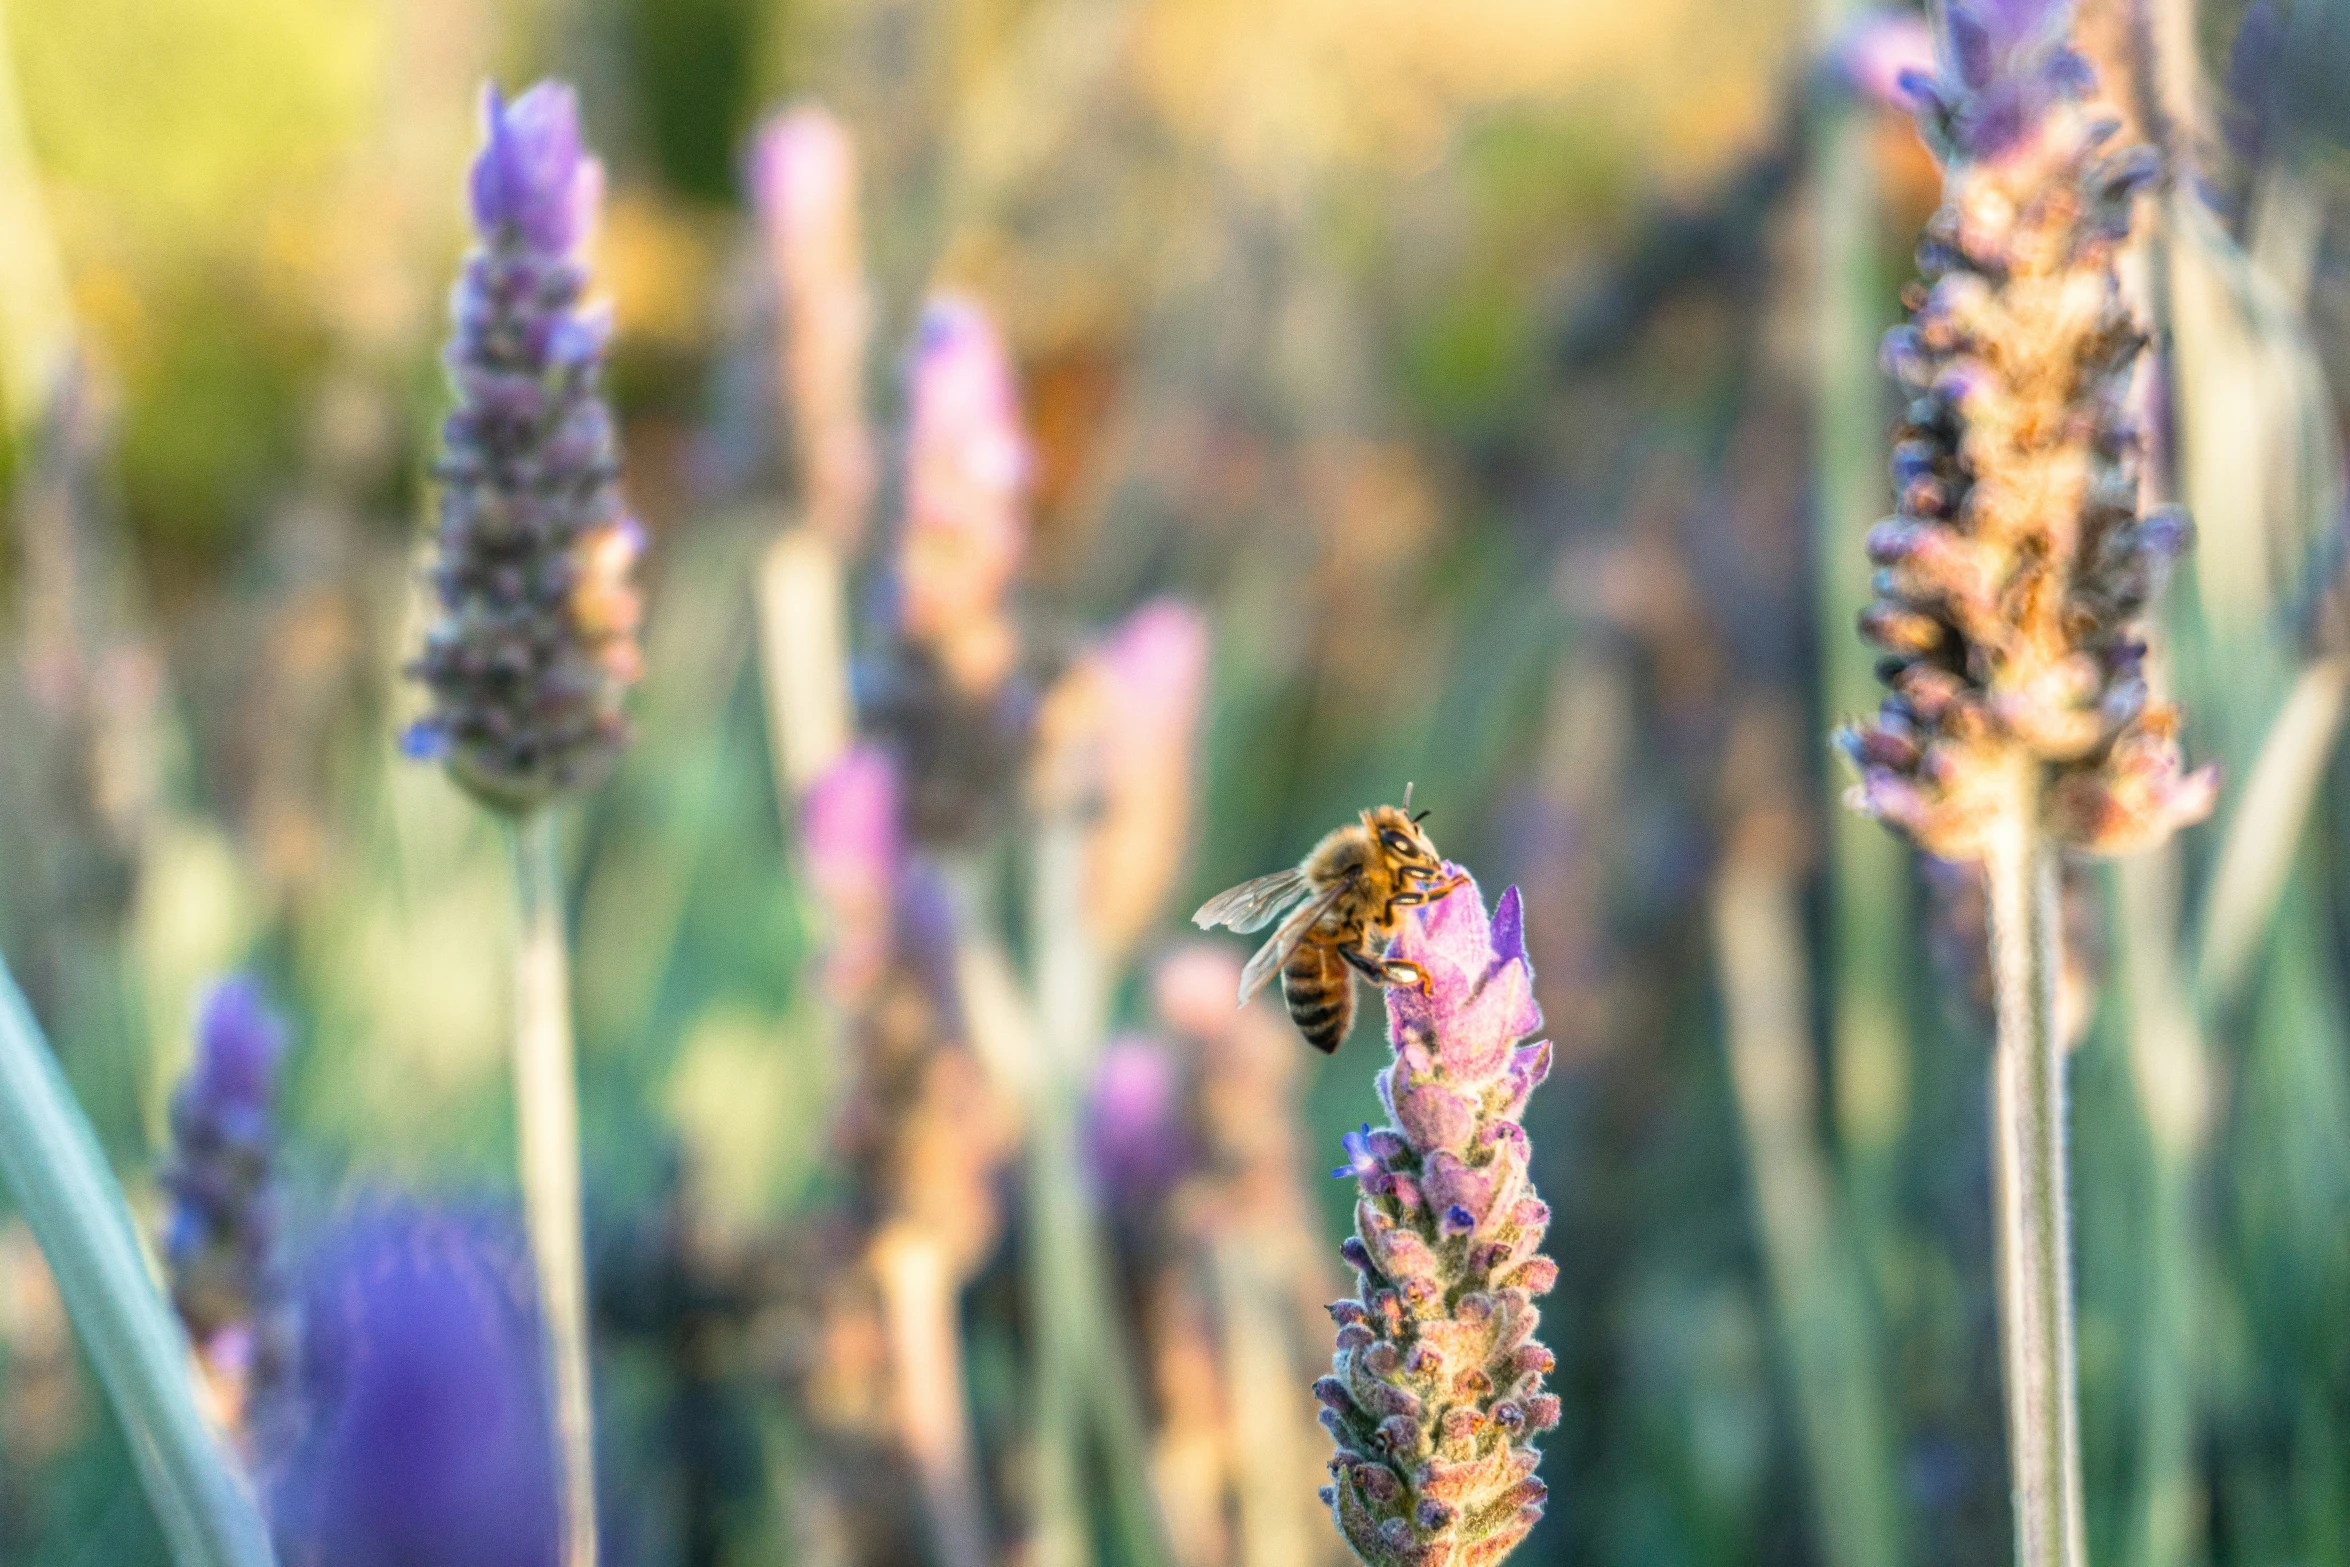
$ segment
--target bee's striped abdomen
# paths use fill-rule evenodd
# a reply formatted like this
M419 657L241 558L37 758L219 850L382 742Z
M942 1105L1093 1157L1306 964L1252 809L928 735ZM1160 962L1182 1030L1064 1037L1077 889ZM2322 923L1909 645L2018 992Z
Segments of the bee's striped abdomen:
M1282 973L1283 995L1293 1022L1310 1045L1326 1054L1335 1052L1348 1036L1354 1016L1353 974L1334 948L1319 941L1306 941L1291 956Z

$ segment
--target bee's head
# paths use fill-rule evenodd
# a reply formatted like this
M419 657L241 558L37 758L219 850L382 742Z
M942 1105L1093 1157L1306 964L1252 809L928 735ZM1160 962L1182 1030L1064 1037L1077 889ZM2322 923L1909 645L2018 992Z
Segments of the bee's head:
M1415 817L1394 806L1380 806L1362 812L1363 823L1383 852L1400 865L1419 865L1432 869L1441 869L1441 858L1419 823L1427 814L1424 810Z

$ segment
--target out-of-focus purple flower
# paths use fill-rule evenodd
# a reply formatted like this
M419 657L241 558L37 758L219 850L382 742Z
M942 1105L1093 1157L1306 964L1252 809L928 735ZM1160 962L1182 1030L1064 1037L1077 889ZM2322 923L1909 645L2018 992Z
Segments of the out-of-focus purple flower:
M556 1567L561 1541L554 1465L528 1256L513 1224L484 1214L438 1213L400 1202L359 1212L322 1250L309 1270L304 1295L299 1430L273 1490L272 1511L282 1561L295 1567Z
M2068 42L2073 16L2072 0L1951 0L1943 7L1937 73L1912 72L1899 83L1918 102L1930 131L1944 144L1974 159L1998 158L2029 142L2052 107L2086 98L2094 83L2089 66Z
M1559 1400L1543 1388L1554 1358L1532 1338L1540 1317L1532 1301L1556 1282L1557 1266L1538 1251L1551 1214L1530 1183L1521 1109L1550 1066L1550 1044L1519 1042L1539 1027L1517 890L1506 891L1489 919L1473 882L1407 917L1388 956L1420 966L1428 984L1386 987L1393 1059L1377 1083L1393 1124L1348 1137L1346 1169L1359 1183L1355 1233L1341 1251L1358 1276L1358 1297L1331 1306L1338 1328L1334 1373L1314 1386L1337 1449L1324 1495L1349 1546L1369 1567L1433 1567L1501 1561L1541 1516L1546 1495L1531 1437L1559 1422Z
M575 93L569 85L552 81L538 84L508 106L494 83L485 92L485 143L468 180L475 229L492 241L508 230L533 249L562 254L580 245L592 231L601 190L600 165L584 154Z
M269 1115L276 1093L276 1070L286 1044L286 1026L267 1005L257 984L246 976L234 976L218 983L205 998L198 1021L196 1058L184 1092L221 1106L232 1115L262 1119Z
M901 801L896 770L885 751L862 745L845 754L811 786L802 804L803 844L811 882L827 916L826 983L836 1003L851 1005L879 975L891 953L899 882L904 859L899 817Z
M1135 1208L1157 1199L1180 1178L1192 1160L1192 1141L1185 1123L1181 1072L1173 1055L1159 1042L1139 1036L1112 1041L1099 1060L1087 1097L1085 1129L1087 1151L1094 1179L1118 1207Z
M1829 52L1828 66L1837 81L1880 107L1909 113L1918 105L1906 82L1909 77L1930 75L1936 64L1934 33L1918 13L1886 7L1870 7L1854 15L1838 34Z
M620 497L614 425L598 386L610 319L582 305L588 271L576 252L591 230L601 187L600 167L581 150L575 98L562 84L542 83L508 106L492 88L485 99L485 141L470 182L478 239L453 297L454 334L443 356L457 399L444 424L438 558L431 576L441 611L409 671L429 689L432 707L402 741L409 755L442 760L456 780L494 808L520 813L602 777L628 738L621 698L641 672L633 568L644 538Z
M863 530L874 481L874 462L865 418L864 369L870 314L858 224L856 158L847 132L828 111L805 103L770 119L755 143L750 176L752 199L762 221L784 313L784 380L792 408L810 522L847 554Z
M1030 463L1010 357L993 323L975 302L946 294L928 303L919 326L911 362L906 517L898 554L899 625L908 640L936 655L952 682L964 691L993 691L1017 663L1017 643L1005 613L1005 600L1026 548L1026 503Z
M857 191L854 150L844 126L824 107L806 102L776 115L760 130L753 153L750 190L760 218L769 227L788 275L797 279L817 270L830 270L841 257L854 255Z
M175 1306L206 1368L216 1416L232 1428L240 1425L252 1396L267 1391L282 1368L280 1292L276 1271L277 1209L272 1183L275 1142L276 1067L285 1045L285 1030L250 979L235 976L215 986L201 1008L193 1065L173 1096L170 1115L173 1147L160 1181L171 1202L162 1246Z

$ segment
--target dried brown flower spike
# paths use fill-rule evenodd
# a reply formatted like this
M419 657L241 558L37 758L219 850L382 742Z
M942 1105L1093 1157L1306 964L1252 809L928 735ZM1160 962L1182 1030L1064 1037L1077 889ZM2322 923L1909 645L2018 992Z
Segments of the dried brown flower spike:
M2133 196L2154 170L2148 148L2110 149L2119 121L2089 101L2087 67L2063 42L2066 9L2006 2L1950 13L1952 67L1936 80L1909 79L1946 168L1946 199L1919 248L1923 281L1909 288L1910 322L1887 336L1885 362L1911 393L1893 449L1898 513L1870 534L1878 597L1862 617L1862 633L1886 651L1888 695L1877 718L1841 736L1862 777L1852 802L1948 860L1977 861L2010 804L2027 803L2062 847L2120 854L2152 844L2211 809L2213 773L2183 771L2174 709L2150 699L2135 622L2191 539L2190 523L2174 508L2138 515L2138 433L2125 407L2131 370L2145 340L2122 298L2113 259L2128 234Z

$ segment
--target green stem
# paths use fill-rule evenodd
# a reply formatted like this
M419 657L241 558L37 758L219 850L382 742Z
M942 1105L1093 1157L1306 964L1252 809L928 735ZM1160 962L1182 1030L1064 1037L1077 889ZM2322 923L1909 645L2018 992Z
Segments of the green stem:
M1892 1567L1901 1560L1899 1518L1874 1323L1817 1125L1812 1012L1798 882L1788 864L1747 848L1735 848L1711 899L1716 960L1725 1016L1725 1043L1745 1140L1759 1233L1796 1403L1824 1558L1831 1567Z
M2178 926L2178 847L2174 842L2117 864L2113 878L2117 949L2129 1009L2131 1071L2150 1141L2140 1295L2142 1317L2141 1372L2137 1401L2138 1474L2130 1516L2131 1559L2141 1567L2182 1567L2202 1557L2202 1530L2192 1450L2200 1400L2199 1260L2203 1246L2190 1193L2208 1141L2210 1071L2201 1026L2180 974L2174 939Z
M2206 895L2196 972L2197 991L2207 1007L2223 1011L2235 1002L2272 915L2335 746L2350 693L2350 658L2327 658L2305 666L2264 737L2256 760L2227 820L2224 839Z
M1818 231L1813 354L1814 458L1818 479L1817 597L1825 704L1838 720L1873 710L1881 696L1872 650L1852 633L1858 617L1874 596L1864 537L1889 507L1882 375L1877 367L1877 338L1890 321L1876 254L1877 204L1867 124L1847 108L1830 105L1817 112L1813 173ZM1832 930L1829 1007L1833 1099L1838 1141L1848 1152L1850 1181L1864 1256L1876 1264L1891 1250L1894 1221L1893 1153L1909 1115L1908 1029L1899 1004L1909 966L1909 852L1877 824L1830 803L1828 864ZM1844 25L1846 8L1839 3L1820 19L1823 39Z
M2025 764L2013 810L1986 857L1997 1018L1992 1114L2001 1340L2008 1413L2009 1452L2019 1567L2084 1567L2086 1556L2081 1488L2066 1159L2065 1050L2056 1015L2061 947L2057 851L2040 826L2041 803L2037 764Z
M513 824L512 841L519 923L516 975L515 1079L520 1180L542 1307L555 1430L561 1464L566 1567L596 1567L597 1540L578 1120L559 851L553 812L543 807Z
M1039 1442L1045 1495L1084 1476L1082 1436L1088 1431L1100 1443L1108 1516L1129 1567L1158 1567L1169 1559L1150 1474L1149 1449L1130 1347L1124 1342L1103 1261L1100 1228L1086 1200L1077 1133L1081 1089L1098 1051L1108 1007L1105 966L1091 934L1085 900L1085 825L1074 812L1060 812L1043 827L1036 849L1037 987L1037 1060L1028 1076L1031 1149L1030 1188L1038 1327ZM1078 1549L1090 1543L1079 1524ZM1079 1501L1072 1519L1086 1516Z
M184 1334L154 1287L123 1196L4 962L0 964L0 1168L40 1246L127 1437L139 1473L178 1567L271 1567L268 1533L251 1495L198 1410L190 1381L190 1353Z

